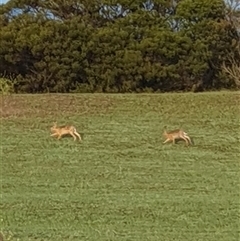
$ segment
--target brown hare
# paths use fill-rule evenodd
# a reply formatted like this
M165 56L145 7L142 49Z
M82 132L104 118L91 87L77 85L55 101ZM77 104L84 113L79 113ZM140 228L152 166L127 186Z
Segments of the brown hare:
M82 140L80 134L77 132L75 127L71 125L59 126L58 127L56 121L53 126L50 128L51 134L52 132L51 136L57 137L58 141L62 136L67 135L71 135L74 139L75 142L78 136L79 140L80 141Z
M181 139L185 141L187 146L190 144L192 145L193 144L190 138L187 133L182 130L183 129L178 129L170 131L166 131L166 128L164 128L163 136L167 139L162 143L164 144L168 142L172 141L172 142L174 145L176 140L180 140Z

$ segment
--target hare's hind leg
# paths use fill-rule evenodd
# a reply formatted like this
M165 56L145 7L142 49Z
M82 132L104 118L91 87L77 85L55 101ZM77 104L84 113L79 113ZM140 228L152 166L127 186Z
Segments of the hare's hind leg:
M181 136L182 139L186 142L186 146L190 145L189 144L188 139L187 140L186 136Z
M70 132L69 134L74 138L74 142L76 139L76 135L75 137L74 132Z
M191 138L187 136L184 137L188 140L189 144L193 145Z
M74 131L74 133L79 139L80 142L82 140L80 134L76 131Z

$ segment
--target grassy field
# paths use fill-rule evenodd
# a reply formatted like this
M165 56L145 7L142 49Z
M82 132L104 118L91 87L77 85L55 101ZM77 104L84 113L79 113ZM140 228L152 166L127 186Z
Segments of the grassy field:
M5 96L1 98L1 176L0 229L8 240L32 241L41 240L57 241L61 240L118 241L216 241L238 241L240 233L240 209L240 168L239 142L240 126L240 92L223 92L212 93L107 95L99 94L89 94L67 95L62 94L46 95L19 95ZM60 124L74 124L83 137L83 142L74 142L71 137L58 140L50 137L50 127L55 120ZM163 145L162 131L166 124L169 130L181 127L194 139L195 145L187 148L183 142Z

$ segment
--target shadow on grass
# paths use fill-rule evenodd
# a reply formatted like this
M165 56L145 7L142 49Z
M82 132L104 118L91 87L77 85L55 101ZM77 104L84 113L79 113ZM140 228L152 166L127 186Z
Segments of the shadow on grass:
M182 139L176 139L175 142L175 144L179 144L180 141L181 143L181 144L186 142ZM191 136L191 140L192 144L189 145L193 146L195 145L195 142L193 138Z
M73 137L69 134L65 134L67 135L63 135L59 140L55 137L50 137L54 140L57 141L61 141L63 139L72 139L72 141L74 141ZM80 133L79 131L79 133L83 142L84 139L84 135L85 137L84 133ZM75 138L77 138L75 142L79 142L79 141L78 137Z

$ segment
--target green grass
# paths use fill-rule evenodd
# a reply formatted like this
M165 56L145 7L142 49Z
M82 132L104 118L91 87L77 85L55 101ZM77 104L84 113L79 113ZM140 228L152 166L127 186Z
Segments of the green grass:
M0 229L8 240L44 240L55 241L59 240L122 241L168 241L172 240L189 241L239 241L239 206L240 202L239 139L240 121L239 92L223 92L210 93L117 95L90 94L68 95L61 94L49 95L14 95L1 97L1 144L2 148L1 175ZM83 143L74 142L71 137L58 140L51 138L49 129L54 121L64 124L73 124L83 136ZM181 127L194 139L195 145L187 148L183 142L163 145L162 131L165 125L170 129Z

